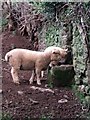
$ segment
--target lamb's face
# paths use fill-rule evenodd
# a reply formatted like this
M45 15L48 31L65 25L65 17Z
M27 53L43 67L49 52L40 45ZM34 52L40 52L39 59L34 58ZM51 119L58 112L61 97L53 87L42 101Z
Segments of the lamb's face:
M54 49L53 51L52 49L51 57L51 61L60 61L61 58L60 51L56 49Z

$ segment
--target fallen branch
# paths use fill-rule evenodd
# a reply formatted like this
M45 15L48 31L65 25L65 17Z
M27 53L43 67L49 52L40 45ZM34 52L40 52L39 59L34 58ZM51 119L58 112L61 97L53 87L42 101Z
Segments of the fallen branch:
M29 88L36 90L38 90L42 92L49 92L54 93L54 91L48 88L49 89L43 88L32 86Z

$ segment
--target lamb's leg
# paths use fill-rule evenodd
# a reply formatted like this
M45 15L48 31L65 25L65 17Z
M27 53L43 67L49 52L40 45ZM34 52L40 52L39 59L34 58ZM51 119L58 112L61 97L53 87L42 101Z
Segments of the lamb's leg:
M35 72L33 69L32 74L30 80L29 79L30 84L32 84L34 80Z
M37 83L39 85L41 85L40 78L41 71L38 69L36 69L36 71Z
M12 67L11 71L12 79L13 77L13 82L17 84L20 84L18 74L18 69L16 69Z
M41 76L43 79L44 75L44 71L41 71Z

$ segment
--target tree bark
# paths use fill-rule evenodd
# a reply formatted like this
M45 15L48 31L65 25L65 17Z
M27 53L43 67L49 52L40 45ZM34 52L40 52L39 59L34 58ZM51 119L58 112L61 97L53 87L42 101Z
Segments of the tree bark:
M90 72L89 68L90 68L90 63L89 65L90 61L90 53L89 40L85 26L84 21L82 16L81 19L80 23L77 24L77 29L78 27L79 33L80 33L82 37L82 41L84 45L84 50L85 50L84 54L85 64L85 68L83 74L85 77L86 75L86 70L88 73L88 80L90 80L90 78L89 74L90 74L89 72ZM88 70L89 70L89 71L88 71Z
M68 64L73 64L73 59L72 50L71 43L72 45L73 35L73 26L71 22L71 21L67 22L64 22L63 26L62 39L62 45L67 47L69 52L68 51L68 55L65 63Z

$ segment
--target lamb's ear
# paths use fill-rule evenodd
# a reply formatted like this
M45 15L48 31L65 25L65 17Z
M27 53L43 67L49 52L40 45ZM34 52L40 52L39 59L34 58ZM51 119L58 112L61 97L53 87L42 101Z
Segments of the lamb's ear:
M52 53L55 54L56 53L55 50L52 50Z

